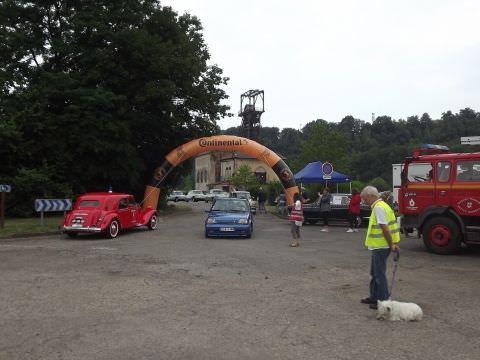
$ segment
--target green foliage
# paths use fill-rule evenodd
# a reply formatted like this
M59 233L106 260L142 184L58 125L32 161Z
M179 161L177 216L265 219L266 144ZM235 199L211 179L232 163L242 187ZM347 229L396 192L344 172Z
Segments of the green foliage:
M337 131L324 120L318 120L315 122L307 124L304 130L306 138L301 147L301 151L294 166L295 172L301 169L308 163L320 160L324 162L328 161L332 163L335 169L341 172L349 172L349 158L348 154L349 146L349 141L345 135Z
M302 132L298 130L290 128L285 128L280 131L277 127L261 127L260 129L258 142L275 152L279 155L288 159L290 163L297 157L300 151L302 142ZM236 127L232 127L220 132L223 134L228 135L241 136L241 126Z
M38 198L74 198L69 184L62 183L57 180L53 171L46 167L39 169L30 169L20 168L16 176L11 179L12 191L6 198L6 208L10 216L27 217L34 214L34 200Z
M249 191L254 193L260 185L257 178L254 173L251 169L247 164L243 164L238 168L232 176L231 181L235 188L239 190L244 190Z
M106 189L111 184L115 190L142 194L144 185L150 180L153 169L163 162L162 157L176 147L192 139L218 133L217 120L227 115L228 107L220 103L228 96L222 88L228 80L217 65L207 65L210 55L202 34L202 26L197 18L186 14L179 16L170 7L161 7L156 0L127 0L123 1L103 0L89 2L32 0L28 2L6 1L0 3L0 137L1 177L16 178L21 168L30 169L47 168L54 176L48 178L56 184L69 183L74 193ZM188 174L192 167L186 166L173 170L183 175ZM182 105L172 103L173 98L185 99ZM180 177L171 176L167 181L178 181ZM34 195L24 200L30 205Z
M31 213L34 199L40 196L60 198L87 191L106 190L110 184L117 191L133 192L139 198L154 169L172 149L190 140L219 133L217 120L228 115L228 107L221 102L228 97L223 89L228 80L217 65L207 65L210 57L200 20L188 14L179 15L155 0L101 0L89 2L32 0L28 2L8 0L0 3L0 180L14 185L14 191L8 195L8 215ZM378 177L391 184L391 164L401 162L418 145L426 142L448 145L455 151L479 151L480 147L459 146L460 136L480 135L480 114L468 107L456 113L447 110L436 121L427 114L395 120L386 115L379 116L371 123L347 115L338 124L316 119L302 129L267 127L261 129L259 141L282 156L295 173L311 161L331 161L335 169L363 183ZM191 173L191 162L172 170L165 186L170 189ZM243 187L254 191L259 185L244 179ZM240 128L231 128L225 132L240 135ZM184 99L183 104L173 104L173 98ZM188 189L191 183L185 182L184 188Z
M275 205L275 200L279 194L280 195L283 191L283 185L278 181L271 181L263 186L265 193L266 191L267 199L267 203L271 205Z
M187 192L194 189L194 180L192 174L183 177L183 186L182 188L184 192Z
M369 185L371 185L375 187L380 191L391 190L392 187L391 184L387 183L384 179L380 177L376 177L369 182Z
M366 184L358 180L355 180L351 182L351 185L352 189L356 189L357 191L361 192L366 185Z

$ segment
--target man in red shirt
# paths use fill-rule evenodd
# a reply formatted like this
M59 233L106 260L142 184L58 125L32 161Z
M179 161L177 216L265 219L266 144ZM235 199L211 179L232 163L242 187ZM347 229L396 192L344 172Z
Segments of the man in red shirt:
M358 232L358 230L359 224L357 219L360 214L360 207L361 199L360 194L356 188L352 189L352 193L349 205L349 214L350 228L346 231L350 233L353 232Z

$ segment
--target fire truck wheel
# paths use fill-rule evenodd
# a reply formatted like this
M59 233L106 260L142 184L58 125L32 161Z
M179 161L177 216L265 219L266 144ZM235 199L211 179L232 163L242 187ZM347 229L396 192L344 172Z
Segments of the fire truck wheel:
M437 216L428 220L423 228L422 236L425 246L431 251L438 254L454 254L461 248L461 237L459 228L456 222L450 218L443 216Z
M107 229L106 233L106 237L108 238L112 238L112 239L117 237L119 233L120 227L118 220L115 219L111 221Z

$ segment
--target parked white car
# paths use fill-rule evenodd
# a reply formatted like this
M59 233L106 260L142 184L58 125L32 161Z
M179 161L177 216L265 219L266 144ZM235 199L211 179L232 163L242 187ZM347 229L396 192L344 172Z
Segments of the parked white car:
M186 194L187 201L191 201L195 202L200 201L208 201L208 196L201 190L191 190Z
M186 195L181 191L174 190L176 191L172 191L172 193L167 196L167 201L172 201L176 202L181 201L188 201L188 199Z

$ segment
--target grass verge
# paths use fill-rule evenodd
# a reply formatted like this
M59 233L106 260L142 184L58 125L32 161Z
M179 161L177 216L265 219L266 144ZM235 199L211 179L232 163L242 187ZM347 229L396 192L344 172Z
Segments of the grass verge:
M0 230L0 238L5 238L23 235L37 234L60 231L60 227L63 225L64 217L63 215L49 215L45 212L44 216L43 225L41 223L40 216L31 218L6 218L4 222L4 228ZM179 214L192 210L187 204L170 204L164 209L159 211L159 216L166 216L175 214Z
M40 217L30 218L6 218L4 222L4 228L0 230L0 237L8 237L21 234L31 234L48 232L59 231L59 226L61 226L64 218L63 215L50 215L45 214L43 222L43 225L41 224Z

